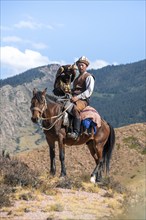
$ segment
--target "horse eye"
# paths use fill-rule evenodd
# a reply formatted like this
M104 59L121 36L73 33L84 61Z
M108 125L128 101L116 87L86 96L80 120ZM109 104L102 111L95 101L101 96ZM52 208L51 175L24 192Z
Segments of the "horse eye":
M45 96L42 96L42 100L44 103L45 99Z
M40 104L44 104L44 98L42 98L39 102Z

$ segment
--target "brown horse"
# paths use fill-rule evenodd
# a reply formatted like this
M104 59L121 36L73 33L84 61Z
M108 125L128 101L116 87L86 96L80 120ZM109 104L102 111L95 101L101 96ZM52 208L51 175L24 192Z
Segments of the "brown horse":
M40 120L42 121L42 125L50 151L50 173L54 176L56 172L55 157L55 142L58 141L59 149L59 156L61 164L61 177L66 175L65 160L65 145L80 145L86 143L96 163L96 166L91 175L91 182L96 182L101 181L103 171L106 171L107 175L109 172L109 168L112 151L114 147L115 138L115 134L114 130L110 124L103 120L101 122L101 127L97 129L96 133L89 136L83 133L80 135L76 141L68 138L66 132L66 128L63 124L63 116L65 112L62 102L58 102L56 97L46 94L46 89L43 91L37 91L34 88L33 92L33 96L31 102L31 107L30 107L32 114L32 119L31 117L32 122L36 123Z

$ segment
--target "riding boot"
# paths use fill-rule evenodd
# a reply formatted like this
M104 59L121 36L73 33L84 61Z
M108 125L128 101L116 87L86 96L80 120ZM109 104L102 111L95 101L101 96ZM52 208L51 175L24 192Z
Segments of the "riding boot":
M73 125L73 132L67 134L69 135L66 135L70 138L74 139L75 141L78 137L80 132L80 126L81 122L79 118L74 118Z

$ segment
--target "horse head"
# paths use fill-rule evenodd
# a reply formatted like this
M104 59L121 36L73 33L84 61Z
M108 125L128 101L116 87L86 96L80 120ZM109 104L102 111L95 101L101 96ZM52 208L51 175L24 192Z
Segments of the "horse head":
M39 119L40 118L41 118L44 111L45 111L47 107L46 98L45 99L47 88L43 90L45 91L37 91L34 87L33 92L33 96L31 102L31 106L30 108L32 115L31 119L33 123L37 123Z

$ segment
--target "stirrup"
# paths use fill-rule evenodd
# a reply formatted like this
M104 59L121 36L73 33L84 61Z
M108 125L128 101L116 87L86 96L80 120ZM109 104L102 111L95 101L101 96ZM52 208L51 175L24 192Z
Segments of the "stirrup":
M69 134L68 132L67 137L72 139L77 140L78 136L78 134L74 132L70 133Z

